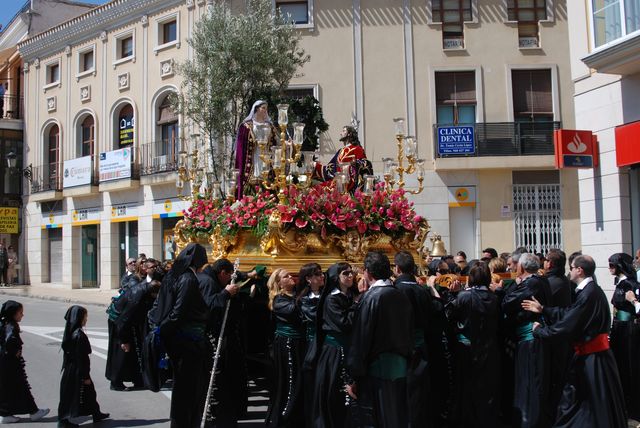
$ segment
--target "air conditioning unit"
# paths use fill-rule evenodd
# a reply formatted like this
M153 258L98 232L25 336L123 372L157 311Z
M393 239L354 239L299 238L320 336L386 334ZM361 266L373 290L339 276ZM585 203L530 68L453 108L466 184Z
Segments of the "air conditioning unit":
M167 155L160 155L162 156L157 156L153 157L152 162L152 167L154 171L165 171L167 168Z

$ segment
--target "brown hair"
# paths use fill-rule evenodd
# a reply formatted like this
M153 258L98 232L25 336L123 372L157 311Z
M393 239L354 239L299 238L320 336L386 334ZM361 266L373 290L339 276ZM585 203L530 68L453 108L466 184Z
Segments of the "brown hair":
M469 276L469 284L472 286L489 286L491 282L491 274L488 266L486 262L479 262L470 269Z
M501 273L506 272L507 266L506 262L500 257L495 257L490 260L488 264L488 267L491 273Z

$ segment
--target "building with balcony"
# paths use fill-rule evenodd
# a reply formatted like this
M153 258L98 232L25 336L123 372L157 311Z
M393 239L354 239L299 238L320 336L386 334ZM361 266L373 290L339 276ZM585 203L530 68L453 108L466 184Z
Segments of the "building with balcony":
M623 0L609 3L593 1L570 2L569 15L571 58L571 76L575 84L574 99L576 118L576 128L593 131L598 138L600 164L598 168L580 171L579 178L582 248L584 252L593 255L597 263L600 282L613 289L613 283L608 270L608 257L617 251L632 254L640 247L640 146L637 141L640 136L640 65L640 10L636 1Z
M522 244L538 252L557 246L571 252L579 248L580 237L576 172L554 170L553 129L574 127L572 103L566 101L574 90L569 71L566 1L551 0L521 1L432 0L354 1L335 0L273 1L274 7L290 15L301 33L303 46L312 59L290 86L292 94L312 94L320 100L330 131L321 136L321 156L327 161L339 147L339 130L354 117L360 121L360 138L377 174L382 172L382 158L397 156L393 117L405 117L407 132L417 137L419 156L427 159L426 189L413 200L452 253L462 249L473 259L488 245L507 252ZM140 253L159 259L172 258L170 236L185 204L175 196L176 162L184 120L172 112L166 97L181 86L174 64L193 56L187 41L195 23L206 11L206 0L114 0L20 43L19 50L25 60L28 160L34 166L27 207L28 259L31 282L78 287L98 285L106 289L117 287L126 257ZM462 142L447 140L447 135L465 132L473 137Z
M31 36L89 10L94 6L76 2L53 0L27 0L0 33L0 178L2 182L0 186L0 206L18 210L17 223L9 230L0 230L0 240L7 246L11 245L17 253L18 261L24 259L24 243L22 239L23 218L22 203L23 186L31 176L31 169L27 167L29 162L23 162L25 113L24 108L24 93L23 62L16 45ZM19 281L23 279L22 269L18 269ZM10 166L8 160L13 158L16 165Z

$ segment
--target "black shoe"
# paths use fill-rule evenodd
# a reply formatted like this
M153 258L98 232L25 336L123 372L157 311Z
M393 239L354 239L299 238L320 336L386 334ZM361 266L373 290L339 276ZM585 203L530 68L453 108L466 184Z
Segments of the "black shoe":
M109 413L105 413L99 412L101 413L94 414L93 417L93 422L96 423L108 418L109 418L110 414Z
M80 425L73 423L68 420L59 420L57 426L59 428L72 428L79 427Z
M125 385L123 384L113 384L113 382L110 386L110 390L117 391L125 391L126 389Z

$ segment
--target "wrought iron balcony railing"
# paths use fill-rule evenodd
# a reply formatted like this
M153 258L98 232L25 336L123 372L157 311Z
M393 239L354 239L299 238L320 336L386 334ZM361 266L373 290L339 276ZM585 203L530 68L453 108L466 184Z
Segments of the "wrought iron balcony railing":
M553 131L561 128L561 122L505 122L465 124L459 126L474 126L475 147L462 153L439 153L438 128L456 126L449 124L434 124L434 149L436 158L459 157L500 156L554 155L554 148Z
M165 172L176 171L178 168L178 154L180 150L181 144L180 140L174 139L157 141L141 145L140 150L140 173L142 176Z
M33 167L31 186L31 193L35 193L49 191L53 190L58 191L62 191L62 163L60 162Z
M23 111L23 97L14 95L5 94L4 96L0 96L1 107L0 110L0 119L23 119L24 114Z

